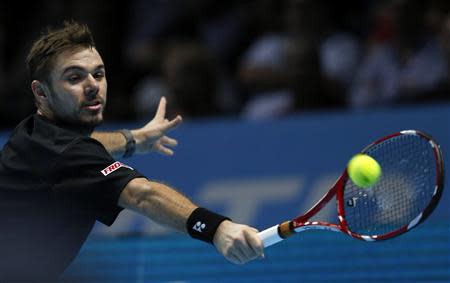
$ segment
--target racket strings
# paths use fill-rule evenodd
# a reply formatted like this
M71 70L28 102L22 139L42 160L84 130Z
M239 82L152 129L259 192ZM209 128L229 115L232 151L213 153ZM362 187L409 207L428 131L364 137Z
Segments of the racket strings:
M401 135L384 141L369 148L364 152L378 161L383 171L379 181L373 186L365 189L357 187L351 180L347 181L344 191L345 218L349 228L352 232L362 235L383 235L399 229L414 220L429 204L435 191L436 179L436 163L433 150L429 142L425 139L415 135Z

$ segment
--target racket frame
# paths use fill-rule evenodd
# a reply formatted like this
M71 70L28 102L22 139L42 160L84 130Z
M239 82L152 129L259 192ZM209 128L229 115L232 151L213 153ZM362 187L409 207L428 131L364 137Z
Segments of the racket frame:
M271 227L259 233L265 247L267 247L283 240L297 233L312 229L319 229L344 233L356 239L372 242L389 239L402 234L415 227L426 219L431 213L437 205L441 197L444 183L444 171L442 153L438 144L428 135L422 132L415 130L406 130L383 137L365 147L360 153L364 153L374 146L392 138L402 135L416 135L428 141L433 149L436 165L436 183L434 192L429 204L421 213L406 225L388 233L380 235L363 235L353 232L349 229L345 219L344 198L344 188L348 178L347 167L340 177L328 192L313 206L304 214L290 221L286 221L280 224ZM310 221L310 219L329 203L336 195L336 201L339 224L317 221Z

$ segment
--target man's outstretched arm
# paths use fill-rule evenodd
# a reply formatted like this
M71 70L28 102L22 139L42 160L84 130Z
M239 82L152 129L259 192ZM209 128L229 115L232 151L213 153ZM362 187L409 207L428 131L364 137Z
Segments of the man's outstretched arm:
M165 134L177 126L183 121L180 115L171 120L165 119L166 107L166 99L162 96L157 111L154 117L151 121L141 128L128 131L130 137L135 141L135 152L141 154L155 151L167 155L173 155L173 150L168 147L177 146L177 141L174 139L167 136ZM111 155L117 158L123 157L127 149L127 139L125 134L119 131L109 132L102 132L96 131L90 136L99 141Z
M187 198L169 186L142 178L138 178L129 182L123 191L118 202L119 206L135 211L142 214L159 223L170 227L181 232L187 233L194 237L213 243L216 248L225 258L234 263L241 264L257 258L263 258L263 244L257 234L257 230L249 226L235 223L205 209L199 208ZM200 232L205 232L204 237ZM204 219L197 222L197 219ZM207 231L208 227L212 229Z

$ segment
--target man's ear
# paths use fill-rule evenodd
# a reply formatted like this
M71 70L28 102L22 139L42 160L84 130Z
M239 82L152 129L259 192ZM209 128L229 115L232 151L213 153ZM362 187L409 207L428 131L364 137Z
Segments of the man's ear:
M32 91L36 98L45 98L47 97L49 92L47 86L43 83L37 80L33 80L31 84L31 87Z

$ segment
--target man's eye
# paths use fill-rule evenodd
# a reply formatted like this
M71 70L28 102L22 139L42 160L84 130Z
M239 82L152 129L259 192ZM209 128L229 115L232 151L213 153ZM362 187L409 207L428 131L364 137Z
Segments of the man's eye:
M104 72L98 72L94 74L94 78L99 79L104 78L102 77L106 77L105 76Z
M68 81L72 83L74 83L80 80L80 76L76 75L72 75L68 77Z

